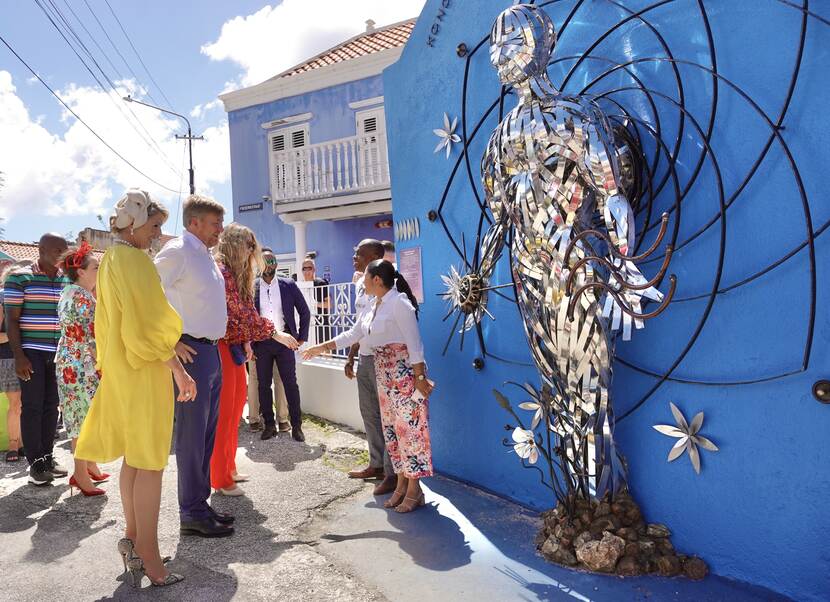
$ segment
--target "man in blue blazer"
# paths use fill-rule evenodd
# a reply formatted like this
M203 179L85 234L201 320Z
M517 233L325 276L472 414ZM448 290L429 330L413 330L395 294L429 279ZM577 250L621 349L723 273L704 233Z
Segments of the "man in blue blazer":
M301 426L301 403L296 374L295 352L308 338L311 315L305 299L297 285L292 279L276 277L277 260L273 253L267 252L262 254L266 266L261 277L255 281L254 303L259 314L273 321L277 333L283 333L281 343L272 338L254 343L259 391L260 410L263 417L264 427L260 439L265 440L275 437L277 433L271 386L275 362L283 384L288 405L293 439L297 441L305 441ZM296 321L295 313L300 316L299 328Z

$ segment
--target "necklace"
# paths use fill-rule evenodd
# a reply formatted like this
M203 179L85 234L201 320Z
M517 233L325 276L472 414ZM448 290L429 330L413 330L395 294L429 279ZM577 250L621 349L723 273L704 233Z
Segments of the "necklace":
M115 238L114 242L117 244L121 244L134 248L138 248L133 244L123 239L119 238Z

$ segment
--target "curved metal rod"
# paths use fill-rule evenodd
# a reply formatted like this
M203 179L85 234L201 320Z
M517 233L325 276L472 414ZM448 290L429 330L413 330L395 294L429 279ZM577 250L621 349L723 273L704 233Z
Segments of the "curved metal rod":
M602 257L589 256L582 259L574 265L566 281L566 294L571 295L573 286L574 279L580 268L591 261L595 261L600 263L610 270L620 283L620 287L619 292L623 289L640 291L653 287L661 281L667 271L673 251L671 245L667 245L663 262L657 274L650 280L642 284L631 284L621 277L617 267Z
M660 304L654 311L640 314L628 308L615 290L603 282L595 282L586 284L578 289L569 301L567 314L569 319L573 321L573 313L577 302L580 296L589 289L598 288L610 294L615 300L623 312L636 319L650 319L657 316L665 310L673 298L676 287L676 276L672 274L669 278L670 280L670 289Z
M593 235L605 241L609 246L609 252L617 258L631 261L635 263L647 258L656 251L666 233L669 217L668 213L664 212L661 218L661 223L657 238L649 248L641 254L629 256L621 253L615 249L607 234L595 229L591 229L583 230L572 239L565 252L564 262L566 266L569 262L570 256L572 249L578 241L583 239L589 235Z

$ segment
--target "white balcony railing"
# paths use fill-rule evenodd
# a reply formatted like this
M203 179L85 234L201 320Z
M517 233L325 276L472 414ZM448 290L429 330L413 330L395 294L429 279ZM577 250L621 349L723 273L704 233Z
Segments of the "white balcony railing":
M389 187L389 171L385 131L380 131L372 134L355 136L284 151L272 152L270 165L272 198L275 203L284 203Z
M356 316L354 304L355 292L355 285L351 283L342 283L319 286L306 286L311 282L299 284L312 315L309 336L309 344L313 345L324 342L348 330L353 326ZM331 358L338 359L345 359L348 354L348 349L342 349L326 355Z

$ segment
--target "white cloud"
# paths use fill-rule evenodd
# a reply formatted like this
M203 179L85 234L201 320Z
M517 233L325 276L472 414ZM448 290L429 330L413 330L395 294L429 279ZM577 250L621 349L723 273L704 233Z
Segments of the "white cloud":
M379 27L419 15L425 0L317 0L311 10L306 0L284 0L280 5L265 7L253 14L244 17L239 16L224 23L218 40L202 46L202 52L214 60L231 60L243 67L245 71L238 82L229 83L229 88L252 85L263 81L365 30L365 21L372 18Z
M99 135L138 168L163 185L177 191L171 192L141 176L104 145L66 110L62 110L61 119L66 128L62 133L51 132L36 118L32 118L16 90L10 73L0 70L0 165L5 181L0 202L0 212L6 218L18 215L38 215L61 216L106 214L125 188L135 186L143 187L168 205L175 205L180 185L187 195L187 173L183 159L184 143L173 136L183 128L179 121L140 105L128 105L114 95L109 95L96 88L69 85L58 93ZM210 194L212 186L226 182L230 179L229 143L227 121L205 130L205 142L194 142L194 158L198 191ZM117 82L120 95L129 93L140 99L143 93L132 81ZM128 120L136 121L129 109L135 113L144 129L136 125L141 135L129 125Z
M222 102L218 98L210 102L204 104L200 104L196 105L190 113L190 116L194 118L202 118L211 110L219 108L222 106Z

